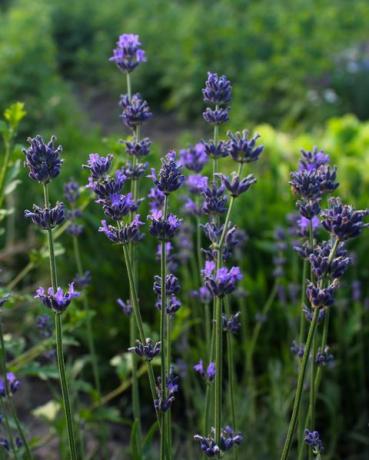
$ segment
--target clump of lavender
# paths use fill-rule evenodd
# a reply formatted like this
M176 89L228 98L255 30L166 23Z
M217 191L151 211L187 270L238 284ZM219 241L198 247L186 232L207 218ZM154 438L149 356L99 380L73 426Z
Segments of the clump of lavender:
M28 140L30 146L24 150L25 158L25 165L28 169L30 179L42 184L44 195L44 207L34 206L32 211L25 210L25 217L31 219L33 223L47 232L49 248L51 286L46 290L41 287L37 290L35 297L40 299L42 303L53 311L55 320L57 360L58 364L65 416L67 424L70 455L73 460L78 460L74 431L74 427L68 387L66 377L63 353L62 314L70 303L73 298L79 295L71 283L68 291L64 291L58 286L56 264L52 229L61 224L64 219L64 203L59 203L54 207L50 206L48 186L51 180L59 175L62 163L60 156L63 147L55 145L56 138L52 137L49 143L45 143L41 136L37 136Z
M328 208L321 211L321 205L324 195L333 191L339 186L336 180L336 169L329 166L329 157L323 152L315 149L311 152L302 151L302 157L298 171L291 174L291 185L293 190L298 196L297 206L302 218L307 219L308 239L302 244L296 245L297 252L304 258L304 270L303 289L309 304L302 309L300 327L300 343L302 348L305 337L305 316L310 323L300 367L293 409L286 440L280 460L286 460L290 450L295 429L300 411L300 406L308 361L312 350L311 369L311 376L308 415L304 423L300 420L302 426L315 426L315 414L316 396L320 380L321 365L331 360L327 348L327 344L330 309L334 303L336 290L339 286L339 281L351 263L351 259L348 255L346 247L346 241L359 235L368 225L363 220L368 214L368 210L355 210L351 206L342 204L340 198L331 198L328 202ZM318 242L313 230L313 219L320 219L323 227L329 233L327 241ZM318 350L317 340L319 324L322 320L323 324L320 350ZM305 280L308 264L310 268L310 279ZM318 364L320 368L316 370Z

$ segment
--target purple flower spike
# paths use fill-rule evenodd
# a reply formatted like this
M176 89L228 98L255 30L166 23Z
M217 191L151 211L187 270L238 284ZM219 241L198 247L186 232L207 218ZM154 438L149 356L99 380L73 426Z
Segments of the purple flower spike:
M70 181L64 185L64 195L66 200L70 203L75 203L78 199L80 195L79 191L79 187L78 183L72 180Z
M156 187L152 187L150 190L148 195L150 208L152 210L161 210L164 204L165 194Z
M229 270L225 267L220 268L215 274L215 263L211 261L212 262L207 261L205 267L202 271L202 275L204 279L206 286L209 290L214 296L222 297L233 292L236 288L238 281L242 279L242 275L240 271L239 267L233 267Z
M173 151L171 151L161 160L162 164L157 177L156 173L154 169L151 170L151 175L149 176L157 187L161 191L165 194L168 194L180 188L186 178L182 174L182 168L180 164L176 161L176 153Z
M11 395L15 394L19 388L21 384L21 383L16 377L14 373L10 372L9 371L6 375L7 384L9 391ZM3 378L0 378L0 397L5 397L6 395L6 384Z
M199 173L203 168L208 161L208 155L206 154L204 145L202 143L198 143L193 147L186 149L180 150L179 155L180 159L180 163L188 169L197 173Z
M308 283L306 290L306 294L313 308L319 308L328 307L334 304L334 295L336 290L338 286L338 281L336 278L328 287L324 288L319 287L311 282Z
M141 43L138 35L134 34L121 34L116 44L116 47L113 51L113 56L108 60L115 63L118 67L121 70L128 73L133 71L138 65L146 61L146 56L144 51L141 47Z
M167 295L177 294L179 292L180 288L180 284L178 279L175 275L171 274L167 274L165 280L166 291ZM159 276L154 276L154 282L153 289L155 293L159 296L161 296L161 277Z
M210 140L207 142L202 141L202 142L204 146L205 153L210 157L214 159L224 158L224 157L228 156L228 144L223 141L221 141L215 144L213 140Z
M131 212L136 211L139 205L132 199L132 194L128 193L127 195L123 195L118 193L114 193L105 199L99 199L95 202L102 205L105 214L113 220L118 221Z
M150 152L151 143L150 139L146 138L143 139L139 141L128 141L124 142L126 146L126 150L127 154L133 156L138 157L142 157L147 156Z
M146 338L144 343L143 344L140 340L136 340L136 344L134 347L130 347L127 351L134 352L139 356L144 358L149 361L151 360L160 353L160 342L155 342L151 339L150 338Z
M218 445L217 445L212 437L206 437L199 435L194 435L194 440L200 442L200 448L204 454L208 457L214 457L219 455L220 453L220 449Z
M206 122L210 124L217 125L223 124L229 120L229 109L227 108L219 108L215 109L207 108L206 109L203 113L203 117Z
M242 179L236 173L232 173L232 177L228 177L223 174L217 174L217 176L221 178L223 184L233 197L237 197L248 190L256 182L256 178L251 174Z
M45 184L59 175L63 161L60 157L62 150L61 146L55 146L56 137L52 136L49 142L46 144L41 136L38 135L34 138L28 138L27 140L31 146L22 150L26 157L25 164L29 171L29 177L34 180Z
M231 315L228 317L225 315L222 316L223 325L223 329L233 334L237 334L239 331L241 326L240 319L240 312L238 312L233 315Z
M221 431L220 449L223 451L227 451L231 449L234 445L239 445L243 442L243 437L241 433L235 433L233 429L229 426L225 426Z
M154 236L161 240L168 240L174 237L179 230L181 223L181 219L178 219L175 215L169 214L165 220L163 217L163 212L160 210L153 210L148 218L151 222L150 229L150 233Z
M119 104L123 110L121 116L123 123L129 128L134 128L139 125L152 118L152 114L149 106L147 102L142 97L138 92L129 99L128 95L122 95Z
M331 198L329 201L329 208L322 213L323 217L322 223L325 229L341 241L344 241L359 236L363 229L369 226L369 224L363 222L364 217L368 216L369 210L356 210L351 206L342 204L341 198Z
M302 358L304 354L305 346L304 344L296 342L294 339L290 347L290 349L293 354L299 358Z
M243 163L247 163L257 161L264 149L264 145L256 146L256 142L260 136L256 134L253 138L249 139L248 135L248 131L245 130L240 133L238 132L234 134L229 131L228 134L229 140L227 144L227 149L230 156L237 162Z
M63 313L69 305L71 303L72 299L80 296L80 293L74 290L74 283L70 283L68 291L63 292L63 291L59 286L55 292L51 286L46 292L44 288L41 287L36 290L35 298L39 298L44 305L52 310L57 313Z
M211 382L214 380L216 373L216 369L215 364L214 362L210 362L205 371L203 360L200 360L198 363L193 366L194 371L196 372L202 377L209 382Z
M100 155L96 153L91 153L87 162L87 165L82 166L90 170L90 173L93 180L98 180L104 177L108 172L110 170L114 155L110 154L105 157Z
M25 210L24 217L31 219L32 222L37 225L41 228L45 230L52 229L61 224L65 220L64 203L58 202L55 207L51 208L42 208L36 205L33 205L33 211Z
M92 279L91 272L88 270L81 275L76 275L73 280L73 282L78 289L82 289L88 287L91 283Z
M101 221L101 227L99 227L98 231L104 233L108 239L117 244L122 244L135 243L143 239L144 235L140 231L140 227L145 224L140 221L140 215L136 214L131 223L122 225L119 227L108 225L106 221L104 220Z
M130 302L128 299L126 302L124 301L120 298L119 297L116 301L124 315L129 316L132 314L132 307Z
M329 164L330 158L324 151L320 150L315 146L312 152L308 151L301 150L302 157L299 164L299 170L306 170L310 171L319 169L321 166Z
M109 176L105 176L103 180L95 181L90 176L88 187L92 189L95 193L99 199L109 199L112 195L116 194L120 194L123 186L126 181L126 176L122 173L123 172L119 170L115 172L113 177Z
M204 102L215 105L226 105L231 102L232 94L232 88L230 82L225 75L220 76L216 73L208 72L208 78L205 83L205 87L202 91L204 99Z
M311 431L307 429L305 429L304 434L304 440L306 444L312 448L314 454L322 453L324 450L323 442L321 441L320 436L318 431Z
M225 189L223 185L218 187L214 181L210 186L203 191L202 194L204 196L203 211L206 214L211 214L216 215L225 213L226 211L227 198L224 193Z

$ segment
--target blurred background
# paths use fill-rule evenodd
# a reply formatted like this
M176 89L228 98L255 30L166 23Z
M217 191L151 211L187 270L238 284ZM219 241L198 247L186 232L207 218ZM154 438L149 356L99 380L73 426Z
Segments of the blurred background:
M81 168L89 153L123 152L120 139L128 135L119 119L118 98L125 89L124 77L108 59L120 33L138 33L149 60L133 74L133 91L139 91L148 101L155 116L143 133L154 140L154 148L149 160L154 166L165 150L183 148L211 135L202 118L203 104L201 91L209 70L227 75L233 86L231 117L226 129L238 130L247 129L259 132L266 149L261 161L254 169L259 184L243 200L236 220L248 233L246 257L243 263L246 274L244 286L248 290L250 310L257 314L272 285L273 233L278 226L288 227L287 217L295 208L288 183L290 171L296 169L301 147L310 150L316 145L327 151L338 166L339 194L344 200L358 207L369 207L369 4L367 0L274 0L171 0L74 0L0 0L0 112L16 101L24 102L27 114L18 131L17 142L24 145L27 136L56 134L64 149L65 164L62 175L53 186L53 199L61 199L63 183L72 176L82 184L87 183L87 174ZM368 459L369 439L367 419L361 415L368 383L367 368L368 275L367 252L369 248L368 235L356 243L356 263L346 279L338 309L340 320L333 328L341 365L326 378L321 421L327 424L326 438L330 439L329 458ZM119 253L96 231L102 214L93 203L85 211L86 230L82 240L84 266L92 271L91 298L99 319L95 332L106 390L120 381L112 369L110 358L127 347L128 323L117 309L115 299L126 295ZM269 458L285 429L285 419L278 422L285 399L291 390L291 377L294 367L293 360L284 370L280 359L290 352L286 337L290 324L281 304L269 315L257 353L257 371L260 375L262 409L247 449L259 444L259 459ZM9 283L36 256L31 250L40 247L39 234L23 220L23 210L40 200L39 187L29 181L22 166L19 173L20 184L12 199L16 212L8 221L7 236L2 235L4 249L1 253L2 284ZM152 262L156 244L150 239L140 250L140 285L144 292L151 292L152 276L160 269ZM47 278L47 262L41 258L17 286L28 293ZM71 241L65 234L59 241L61 278L67 282L77 269L70 263ZM32 325L29 302L25 301L18 314L26 333ZM153 324L155 313L150 296L142 298L148 322ZM284 289L298 279L292 262L285 276ZM360 286L360 294L354 298L363 307L353 309L353 282ZM175 332L180 339L182 329L189 325L185 313ZM261 450L260 445L266 432L269 440ZM128 403L122 401L122 410L129 413ZM19 161L23 158L19 147L15 153ZM263 425L275 417L269 429ZM358 377L364 382L357 392Z

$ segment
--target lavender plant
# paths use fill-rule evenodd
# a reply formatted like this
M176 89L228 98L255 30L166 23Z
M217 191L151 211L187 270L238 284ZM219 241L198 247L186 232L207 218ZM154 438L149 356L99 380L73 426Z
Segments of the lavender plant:
M31 179L42 184L44 197L44 207L34 205L32 211L26 210L25 216L47 233L49 249L51 287L47 289L41 287L37 289L35 297L54 313L56 338L57 359L64 411L67 425L70 457L74 460L78 460L78 454L75 436L74 424L64 360L63 349L62 315L73 299L81 294L74 289L74 283L70 284L67 291L58 286L57 271L54 247L53 230L65 220L64 203L58 203L51 208L49 197L49 183L59 175L63 161L61 157L62 147L54 144L56 140L53 136L49 142L45 143L41 136L37 136L28 140L30 145L24 152L26 158L25 163Z

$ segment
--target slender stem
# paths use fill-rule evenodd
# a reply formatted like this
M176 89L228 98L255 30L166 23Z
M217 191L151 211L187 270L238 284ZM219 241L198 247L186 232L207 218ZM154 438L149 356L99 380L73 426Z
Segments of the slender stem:
M5 178L8 167L9 161L10 160L11 146L10 141L4 141L5 153L4 159L0 173L0 207L2 206L4 199L4 186Z
M313 317L309 329L306 344L299 373L293 408L292 415L290 421L287 435L286 439L281 456L281 460L287 460L291 447L294 433L296 426L297 418L300 405L305 377L307 366L309 359L312 342L314 337L318 321L319 309L314 309Z
M228 367L229 389L230 407L232 426L233 430L237 431L236 419L235 402L235 388L234 375L235 371L234 350L234 342L232 334L229 330L226 332L227 342L227 363ZM225 308L228 318L231 314L231 310L230 305L229 298L227 295L225 298ZM237 460L238 456L238 449L234 447L233 452L233 458Z
M25 449L25 456L27 460L32 460L33 457L30 450L28 443L21 425L18 418L14 404L11 394L9 397L9 404L12 415L16 425L17 431L22 441L22 443Z
M132 294L132 306L133 312L136 322L139 338L144 345L145 341L145 336L143 327L143 323L140 310L134 279L133 269L129 255L128 248L126 245L122 245L125 264L127 272L130 290ZM156 393L155 378L153 368L151 362L147 361L149 381L153 400L155 400L157 396ZM158 416L159 425L161 425L160 417Z
M63 352L63 338L61 314L55 312L54 316L55 322L57 359L62 395L64 409L67 425L68 437L71 459L74 460L78 460L74 431L72 413L70 401L69 392L66 376ZM50 269L51 283L55 293L57 289L57 278L56 263L52 230L48 228L48 239L49 249ZM44 184L44 195L45 207L49 207L49 200L47 184Z
M91 361L94 378L95 386L98 394L98 398L102 397L101 396L101 390L100 379L95 348L94 337L92 325L92 319L89 314L87 316L87 339L88 343L89 353L91 357ZM78 238L75 235L73 238L74 254L78 272L81 277L84 274L82 263L79 246ZM90 309L86 293L83 297L84 310L89 313Z

